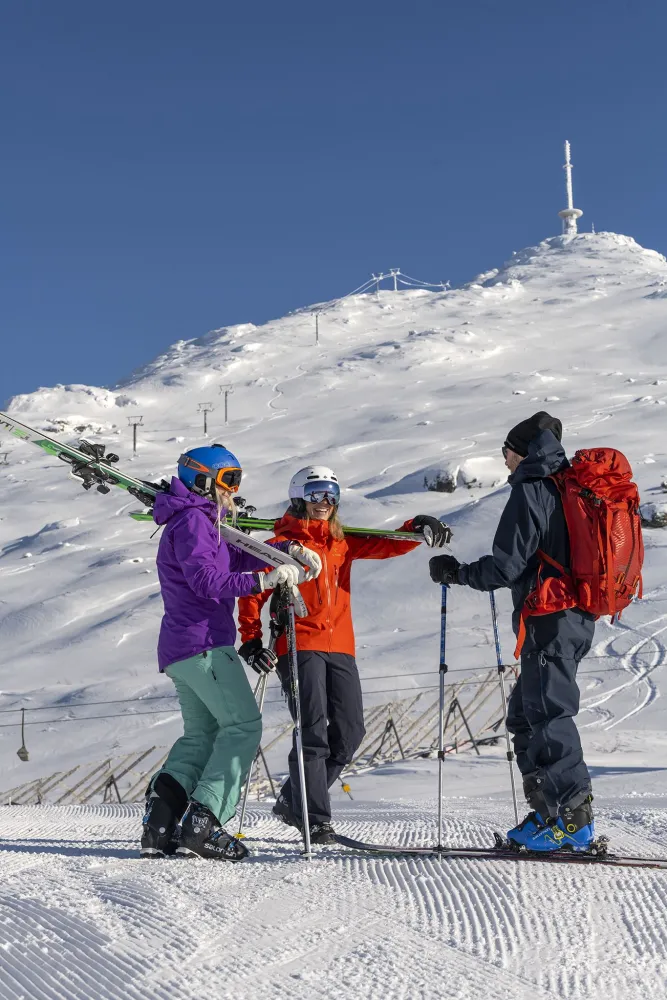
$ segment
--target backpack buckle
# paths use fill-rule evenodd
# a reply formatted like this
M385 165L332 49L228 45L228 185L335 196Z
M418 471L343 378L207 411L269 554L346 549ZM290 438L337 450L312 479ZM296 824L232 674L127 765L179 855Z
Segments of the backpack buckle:
M593 491L585 487L582 487L579 494L582 498L598 506L602 506L604 504L604 500L596 495Z

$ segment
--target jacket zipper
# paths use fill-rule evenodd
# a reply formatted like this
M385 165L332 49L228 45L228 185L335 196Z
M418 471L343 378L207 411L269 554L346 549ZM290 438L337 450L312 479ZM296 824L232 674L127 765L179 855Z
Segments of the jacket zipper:
M317 595L318 597L319 603L321 606L323 602L322 600L322 596L319 582L319 578L316 578L315 582L316 586Z
M327 562L326 556L323 552L323 566L325 574L325 580L327 599L327 623L329 630L329 640L330 652L331 648L333 635L333 627L331 621L331 596Z
M336 566L335 571L335 599L334 604L337 605L339 593L339 568L340 567Z

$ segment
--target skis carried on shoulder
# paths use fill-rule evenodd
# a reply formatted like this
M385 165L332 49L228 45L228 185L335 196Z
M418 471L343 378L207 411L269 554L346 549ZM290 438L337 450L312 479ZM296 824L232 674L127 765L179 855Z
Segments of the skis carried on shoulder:
M7 431L20 440L27 441L39 447L47 454L62 460L70 466L70 475L79 480L85 491L95 487L99 493L109 493L112 486L124 489L147 506L152 506L157 495L167 489L167 484L157 484L139 480L124 473L114 467L119 460L117 455L110 453L105 455L105 445L94 444L81 440L78 448L74 448L22 423L4 412L0 412L0 428Z
M152 506L157 496L169 488L167 483L156 484L131 477L115 467L119 457L111 453L105 455L105 446L81 440L78 448L67 445L15 419L4 412L0 412L0 426L19 439L34 444L47 454L56 457L67 464L71 475L78 480L86 491L95 487L99 493L107 494L114 486L125 490L145 505ZM226 542L255 556L270 566L290 565L299 566L298 562L286 553L256 539L250 538L248 534L223 522L220 529L221 536ZM297 597L297 614L304 612ZM152 522L152 514L147 516Z
M355 851L394 856L416 856L449 859L531 861L535 862L602 866L667 869L667 858L655 858L624 856L609 852L605 838L599 838L589 851L579 852L564 850L549 852L531 852L513 848L501 835L495 834L496 841L495 846L484 848L469 847L381 845L371 844L336 834L333 839L341 846Z
M85 491L95 487L99 493L109 493L112 486L124 489L148 508L152 508L157 495L168 490L169 484L164 481L158 484L137 479L114 467L120 458L112 453L105 454L105 446L81 440L78 448L63 443L34 428L24 424L8 414L0 411L0 427L19 439L35 444L46 453L62 460L70 466L70 474L80 481ZM343 531L347 535L418 542L424 541L422 535L411 532L344 526ZM236 521L236 527L244 532L257 531L273 532L276 518L262 518L240 513ZM153 521L152 509L142 511L133 511L128 515L136 521Z

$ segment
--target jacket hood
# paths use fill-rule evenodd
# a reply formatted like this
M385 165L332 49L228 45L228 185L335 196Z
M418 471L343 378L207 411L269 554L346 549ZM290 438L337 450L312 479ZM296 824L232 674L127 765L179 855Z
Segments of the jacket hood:
M321 521L313 519L301 519L287 513L274 524L274 532L278 535L303 542L310 540L321 545L326 545L331 537L328 521Z
M542 430L530 443L527 456L523 459L515 471L508 479L508 484L513 485L530 480L546 478L568 467L569 463L561 443L551 430Z
M209 516L217 516L217 511L215 505L205 497L198 495L189 490L177 477L173 477L168 492L158 494L155 501L153 515L154 521L159 525L164 525L173 515L189 508L200 508Z

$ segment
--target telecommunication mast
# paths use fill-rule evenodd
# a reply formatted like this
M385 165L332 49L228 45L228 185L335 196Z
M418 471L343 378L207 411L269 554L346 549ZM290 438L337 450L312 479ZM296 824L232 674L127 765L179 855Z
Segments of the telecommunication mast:
M558 213L563 222L563 235L577 235L577 220L583 215L583 211L574 207L573 202L572 175L572 165L570 155L571 150L569 141L565 140L565 160L564 169L566 173L566 187L567 207Z

